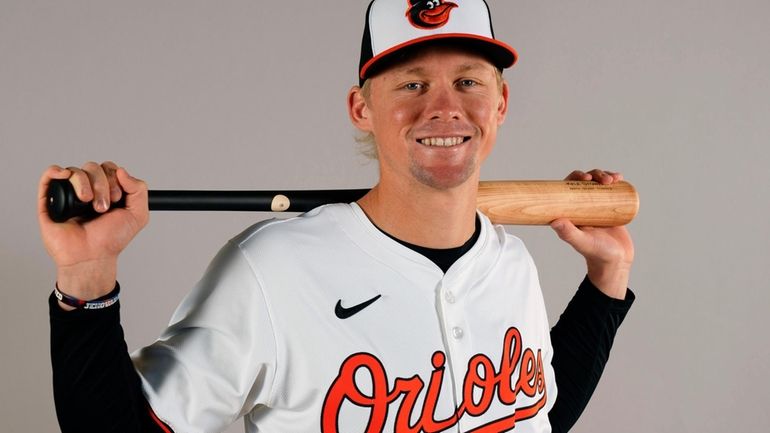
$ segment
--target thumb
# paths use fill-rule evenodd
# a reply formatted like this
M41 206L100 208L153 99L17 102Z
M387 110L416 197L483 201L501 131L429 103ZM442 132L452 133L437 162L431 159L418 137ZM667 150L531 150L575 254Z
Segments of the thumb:
M130 175L124 168L121 167L115 172L120 186L126 194L126 209L136 214L136 213L145 214L149 212L148 207L148 189L145 182Z
M558 237L570 245L579 252L585 250L587 239L587 235L579 229L567 218L561 218L551 222L550 226L556 233Z

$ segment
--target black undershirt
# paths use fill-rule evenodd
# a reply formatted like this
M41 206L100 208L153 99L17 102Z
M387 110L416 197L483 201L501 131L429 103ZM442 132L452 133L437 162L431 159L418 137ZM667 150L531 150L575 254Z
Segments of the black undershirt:
M480 220L476 217L475 224L475 229L471 238L462 245L458 247L443 249L438 249L418 246L399 239L386 232L375 225L380 231L395 241L424 256L430 260L440 268L445 273L457 259L461 257L474 246L480 234L481 229Z
M58 419L62 432L113 432L158 433L171 432L170 428L153 419L149 405L141 389L141 382L129 356L120 322L119 303L102 310L79 310L66 312L59 307L53 293L49 298L54 397ZM616 300L603 295L586 277L550 334L554 354L552 362L558 389L557 398L548 416L554 433L565 433L572 427L586 407L604 369L617 330L634 300L634 294L629 290L625 300ZM386 234L403 245L427 257L445 272L474 245L480 235L480 223L477 217L475 231L472 237L460 247L445 249L433 249L413 245Z

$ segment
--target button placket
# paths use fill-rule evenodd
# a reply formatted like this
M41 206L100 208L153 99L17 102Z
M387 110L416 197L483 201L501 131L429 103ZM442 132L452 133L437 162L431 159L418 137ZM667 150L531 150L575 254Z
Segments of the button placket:
M445 347L447 358L447 370L452 378L453 397L456 405L461 400L463 393L463 378L465 377L472 344L470 337L466 329L467 325L462 300L461 287L456 285L456 280L449 284L443 279L436 287L437 291L436 296L440 313L441 325L444 336Z
M461 340L465 332L458 322L461 320L461 311L458 310L458 306L454 305L457 301L455 295L451 289L442 283L441 287L442 297L446 305L445 312L445 325L449 335L455 340Z
M454 295L451 290L447 289L444 289L444 299L447 303L451 304L455 304L456 299Z

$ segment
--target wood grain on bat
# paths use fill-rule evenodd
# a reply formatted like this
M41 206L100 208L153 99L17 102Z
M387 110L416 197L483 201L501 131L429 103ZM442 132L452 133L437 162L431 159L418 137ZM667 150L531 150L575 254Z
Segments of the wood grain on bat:
M579 226L612 226L625 225L637 215L639 205L637 192L630 183L623 181L609 185L602 185L595 182L571 181L484 181L479 184L477 207L495 223L515 225L545 225L558 218L566 217Z

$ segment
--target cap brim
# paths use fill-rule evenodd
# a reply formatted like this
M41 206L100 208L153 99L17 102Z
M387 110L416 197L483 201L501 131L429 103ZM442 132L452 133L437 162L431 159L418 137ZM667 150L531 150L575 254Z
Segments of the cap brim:
M501 69L510 67L516 62L518 55L514 49L501 41L477 35L460 33L446 33L442 34L437 34L415 39L395 46L373 57L362 66L358 77L363 80L373 75L373 72L381 70L382 65L390 62L386 61L392 58L394 54L402 52L403 50L432 42L448 40L459 42L461 46L467 46L488 58L495 66Z

